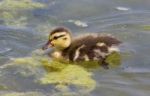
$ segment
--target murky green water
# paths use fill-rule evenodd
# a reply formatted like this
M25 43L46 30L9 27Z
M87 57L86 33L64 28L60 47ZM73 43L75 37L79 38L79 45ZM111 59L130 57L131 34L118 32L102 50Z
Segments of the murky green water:
M32 0L32 2L29 0L0 0L0 64L0 96L80 96L145 96L149 96L150 92L150 59L149 57L150 51L150 0ZM98 68L89 73L93 74L89 79L87 72L81 69L83 73L87 75L87 77L86 76L81 79L88 77L91 86L92 84L92 89L88 90L81 89L76 86L70 86L67 92L61 91L56 88L55 84L48 84L53 81L46 81L49 83L43 84L38 81L41 78L46 74L45 69L41 66L37 66L26 64L31 63L38 64L39 57L34 61L31 59L25 59L33 57L32 52L40 48L42 44L47 40L48 31L52 28L58 26L64 26L68 27L72 30L74 35L91 32L94 33L110 33L114 35L118 38L123 41L123 45L121 47L122 57L122 61L120 66L107 70L102 70ZM16 62L25 63L25 64L18 65L12 64L12 58L25 58ZM63 70L64 74L67 69ZM51 74L48 76L52 76L55 74ZM74 84L80 84L79 82ZM64 87L63 85L58 87ZM79 76L79 80L81 80ZM65 83L68 81L64 81Z

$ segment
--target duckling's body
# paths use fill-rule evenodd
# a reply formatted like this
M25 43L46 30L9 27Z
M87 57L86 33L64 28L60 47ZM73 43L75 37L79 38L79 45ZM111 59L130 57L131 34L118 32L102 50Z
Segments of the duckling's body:
M62 58L67 59L67 60L76 62L81 61L91 61L93 60L100 61L105 64L107 65L105 61L106 57L113 52L118 52L119 50L118 46L121 42L119 40L112 36L107 34L108 35L102 35L98 34L92 35L85 35L85 36L74 39L71 38L70 31L68 29L61 27L59 28L57 28L51 32L50 37L50 39L46 45L49 45L49 43L53 43L50 45L54 45L55 48L54 48L52 53L50 55L55 58ZM55 44L56 41L62 42L62 45L59 43ZM65 47L62 47L58 48L58 46L63 46L65 45ZM59 41L59 37L63 39ZM53 40L53 38L54 39L54 43ZM61 45L56 45L59 44ZM52 39L51 37L52 35ZM55 40L54 38L55 37Z

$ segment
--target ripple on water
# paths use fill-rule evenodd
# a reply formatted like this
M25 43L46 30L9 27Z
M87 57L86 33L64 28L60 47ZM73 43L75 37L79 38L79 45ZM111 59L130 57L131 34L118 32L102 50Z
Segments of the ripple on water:
M8 52L12 51L12 49L10 48L5 47L7 48L0 48L0 54L2 55Z
M36 33L31 30L23 29L17 29L6 27L0 27L0 46L1 44L0 49L0 55L11 56L24 56L31 52L35 47L39 47L38 44L39 46L39 42L43 41L39 39L41 39L40 35L36 32Z

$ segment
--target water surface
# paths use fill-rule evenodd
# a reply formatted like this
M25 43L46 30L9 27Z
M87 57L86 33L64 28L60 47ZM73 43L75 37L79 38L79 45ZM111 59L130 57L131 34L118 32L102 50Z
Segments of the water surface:
M78 92L68 95L71 96L80 96L79 95L90 96L149 96L150 92L150 60L149 58L150 50L150 1L148 0L84 0L32 0L32 3L41 3L40 7L35 6L29 4L30 7L22 7L10 8L4 5L0 9L2 14L0 18L0 66L2 66L10 62L10 59L20 57L26 57L31 56L31 52L41 47L41 46L47 39L48 31L57 26L64 26L68 27L72 30L74 35L82 34L87 33L108 33L112 34L118 38L124 43L121 49L122 54L123 52L121 65L114 69L106 70L95 69L92 77L96 82L96 88L89 92ZM24 96L23 93L25 93L25 96L62 96L60 92L54 89L52 85L42 85L36 82L35 77L40 74L41 77L43 70L37 70L31 74L25 77L20 74L24 72L29 72L28 68L12 66L8 68L4 67L0 67L0 92L0 96L4 96L4 94L12 93L13 94L19 94L13 96ZM83 26L74 22L78 20L82 22L79 22L85 24L88 26ZM1 0L0 2L6 1L8 0ZM35 73L39 71L39 74Z

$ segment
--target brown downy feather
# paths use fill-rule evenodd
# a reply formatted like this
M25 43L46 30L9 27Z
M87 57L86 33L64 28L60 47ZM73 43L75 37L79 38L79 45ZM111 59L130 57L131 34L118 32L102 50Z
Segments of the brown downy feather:
M110 35L88 35L83 37L75 39L74 39L71 45L63 51L63 55L68 57L70 59L68 60L74 61L75 53L79 47L83 46L85 46L79 49L80 53L78 57L80 57L75 60L76 61L81 61L85 59L84 56L87 55L89 59L89 60L93 60L95 56L98 59L103 59L103 56L99 55L95 55L97 54L92 50L96 49L99 50L104 53L107 54L108 52L108 47L110 47L114 45L119 45L121 42L117 39L113 37ZM98 43L104 43L104 45L102 46L97 46L96 44Z

